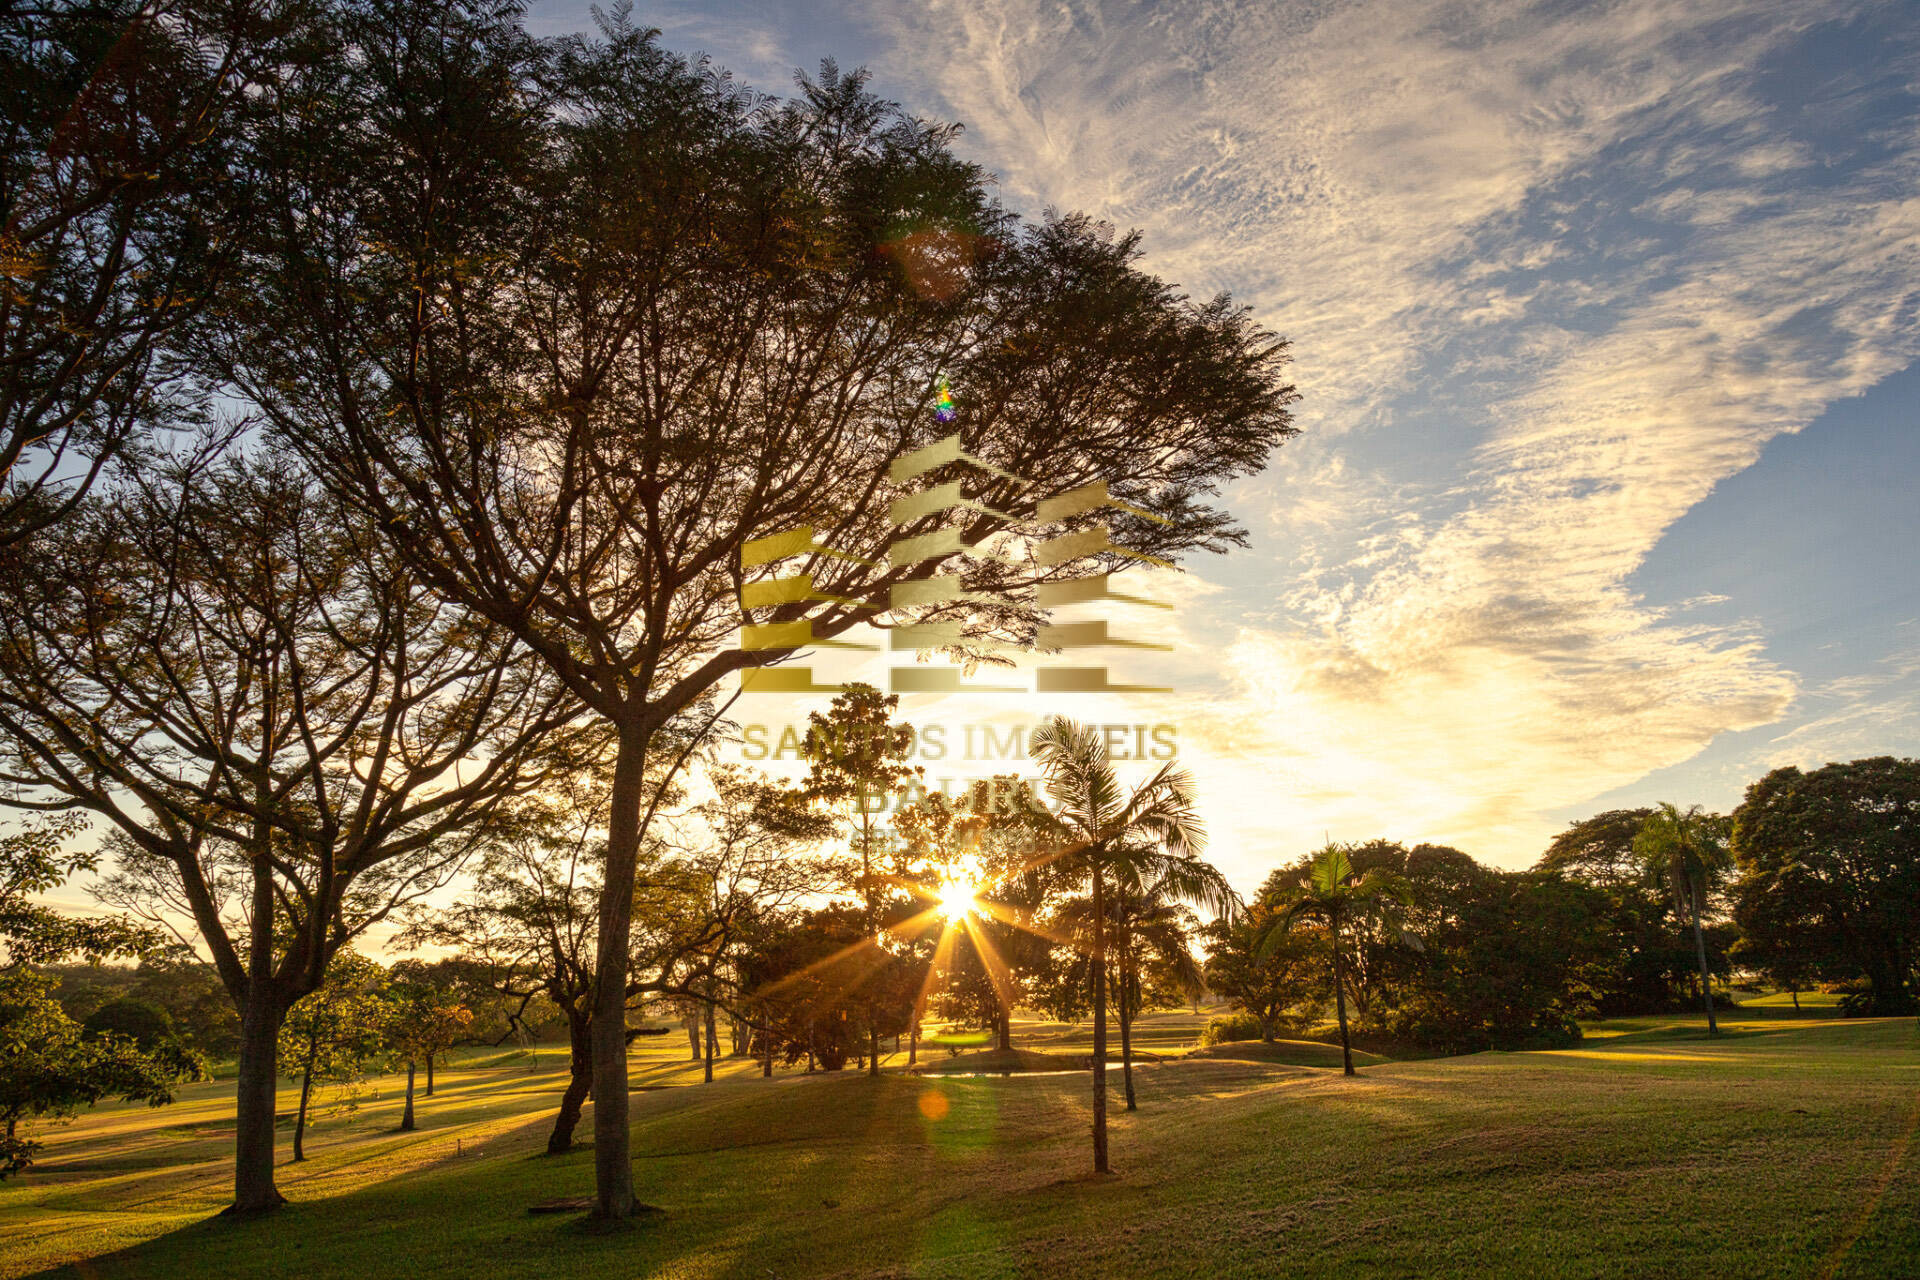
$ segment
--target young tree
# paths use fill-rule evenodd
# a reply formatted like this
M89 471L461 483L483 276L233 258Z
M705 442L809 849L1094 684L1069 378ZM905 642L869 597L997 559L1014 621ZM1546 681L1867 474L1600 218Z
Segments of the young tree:
M1334 989L1345 1076L1354 1076L1346 1006L1346 930L1355 918L1390 904L1411 905L1411 892L1402 876L1378 867L1356 875L1347 846L1332 842L1313 856L1306 877L1265 904L1272 915L1260 949L1276 946L1278 938L1300 921L1315 920L1327 926L1332 953Z
M1091 1000L1094 1020L1093 1075L1093 1160L1096 1173L1109 1173L1106 1114L1107 882L1110 865L1123 850L1144 845L1164 847L1166 859L1185 859L1197 854L1204 841L1204 829L1192 802L1192 782L1188 773L1168 763L1130 793L1122 789L1098 729L1055 716L1034 732L1030 750L1045 772L1047 790L1058 804L1056 846L1060 857L1089 877Z
M202 942L241 1016L234 1206L252 1212L281 1202L273 1181L275 1046L286 1009L318 986L329 959L356 935L447 880L488 837L507 806L544 782L554 736L563 736L576 706L523 657L508 633L439 602L282 455L233 454L172 460L89 500L36 540L46 555L0 562L0 761L8 806L82 808L107 822L117 870L97 891L103 900Z
M1239 914L1239 899L1218 869L1198 858L1167 856L1148 846L1125 849L1115 861L1115 890L1111 909L1120 971L1118 1007L1121 1032L1125 1108L1137 1110L1132 1067L1132 1025L1145 1005L1144 975L1152 971L1182 992L1195 993L1204 987L1204 976L1190 946L1200 924L1189 903L1229 922Z
M314 1084L348 1087L358 1082L386 1042L391 1009L384 997L386 972L375 962L349 949L334 955L321 985L291 1006L280 1029L279 1059L288 1078L300 1082L300 1092L293 1141L293 1162L305 1161L304 1142Z
M390 981L382 994L387 1006L383 1014L387 1045L394 1059L404 1066L408 1078L400 1130L407 1133L415 1129L414 1101L416 1068L424 1063L428 1070L428 1097L432 1096L432 1064L435 1057L446 1052L466 1034L473 1021L472 1011L429 986L404 976L397 981Z
M1697 805L1684 812L1670 803L1662 803L1641 827L1634 839L1634 849L1647 863L1657 883L1668 890L1682 919L1690 919L1697 961L1701 997L1710 1036L1718 1034L1702 920L1708 896L1734 865L1727 844L1729 825L1727 819L1703 812Z
M830 67L790 104L767 103L703 64L673 56L617 12L599 37L536 49L504 9L473 4L397 4L342 18L341 57L302 82L313 109L284 112L258 163L276 171L271 229L251 249L259 289L207 353L212 364L445 597L511 630L616 732L617 744L596 955L595 1152L598 1215L633 1212L622 1008L632 885L644 839L646 761L658 729L717 685L894 609L902 622L954 621L971 634L1027 639L1040 620L1032 589L1131 564L1106 541L1161 560L1241 542L1241 532L1207 500L1226 480L1257 470L1291 431L1283 345L1224 299L1195 303L1138 270L1139 243L1071 216L1028 227L990 201L982 173L950 153L951 130L914 119ZM1075 555L1034 555L995 512L1038 518L1038 503L1105 483L1126 508L1072 505L1049 529L1085 535ZM964 479L969 503L893 519L895 500ZM908 456L957 434L989 472L955 456L925 472ZM954 424L932 413L942 374L959 393ZM887 555L896 540L919 537L928 555Z

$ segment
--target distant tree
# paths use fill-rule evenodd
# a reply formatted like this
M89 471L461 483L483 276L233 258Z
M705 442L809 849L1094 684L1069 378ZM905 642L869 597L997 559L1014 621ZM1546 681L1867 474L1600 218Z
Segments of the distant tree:
M1656 1012L1686 1006L1694 997L1698 965L1691 948L1680 944L1675 933L1686 928L1685 915L1677 911L1672 894L1661 888L1646 860L1635 853L1632 844L1654 807L1611 810L1574 824L1555 838L1535 868L1595 887L1607 896L1609 945L1592 958L1581 981L1591 989L1594 1006L1604 1015Z
M146 953L132 975L127 995L152 1002L165 1010L180 1041L199 1053L211 1059L230 1058L238 1051L240 1023L234 1004L214 967L177 941Z
M395 982L391 974L381 995L386 1003L382 1016L389 1050L394 1060L405 1068L407 1080L400 1130L407 1133L415 1129L414 1099L416 1068L422 1064L428 1065L428 1097L432 1096L431 1064L436 1056L444 1053L465 1035L473 1022L473 1011L431 986L405 973Z
M1106 1106L1108 881L1114 860L1125 851L1158 847L1167 861L1192 858L1204 844L1204 827L1194 807L1191 776L1169 763L1131 791L1122 788L1098 729L1054 716L1033 733L1029 750L1044 772L1049 795L1059 804L1053 836L1058 859L1087 876L1090 943L1088 951L1093 1020L1093 1160L1095 1172L1109 1173Z
M1325 942L1313 929L1303 928L1275 932L1273 903L1284 901L1289 885L1298 877L1280 868L1269 875L1240 918L1217 918L1202 931L1208 953L1202 973L1208 988L1258 1020L1263 1041L1273 1041L1281 1030L1301 1030L1318 1020L1329 985L1324 962Z
M1133 563L1106 542L1168 561L1244 540L1212 495L1291 436L1285 345L1224 298L1194 301L1139 270L1140 242L1070 215L1027 226L992 201L983 173L951 152L952 130L910 116L829 67L790 103L767 102L704 65L669 54L618 9L594 37L539 48L501 5L406 3L353 8L341 23L338 58L288 90L311 108L280 112L281 132L260 144L275 203L248 265L258 286L207 344L206 361L442 594L512 631L618 734L596 956L595 1212L620 1219L634 1212L622 1012L632 887L645 840L645 763L656 731L719 684L892 610L900 622L954 622L968 640L1029 638L1040 621L1035 586L1103 574ZM977 554L1038 503L1103 483L1132 510L1086 505L1053 526L1085 537L1085 555ZM957 434L994 472L951 461L896 480L894 463ZM893 523L893 501L966 477L968 502ZM933 537L926 559L886 556L898 538ZM958 395L952 424L933 414L943 375ZM791 552L758 562L751 543Z
M350 1087L357 1084L386 1043L389 1007L382 997L386 974L377 963L349 949L336 953L321 986L294 1004L280 1029L280 1058L288 1078L301 1084L293 1141L293 1161L305 1160L304 1144L314 1084Z
M109 1001L89 1015L83 1024L83 1033L89 1036L112 1035L123 1037L135 1043L141 1050L149 1052L167 1046L177 1045L179 1041L170 1018L165 1010L151 1001L132 996L124 996Z
M852 889L862 902L873 947L870 957L877 969L888 962L881 926L883 887L879 867L882 816L921 770L910 763L915 737L913 726L891 719L899 704L898 694L882 694L871 685L855 683L836 696L826 713L810 712L807 748L810 765L804 788L808 796L834 810L849 829L861 869ZM870 1077L879 1077L878 1009L870 1007L866 1021L870 1038L867 1056Z
M81 828L79 815L65 814L25 825L0 836L0 1122L0 1179L28 1168L42 1143L28 1135L33 1123L67 1118L108 1096L160 1105L171 1101L176 1082L199 1071L199 1061L169 1037L147 1046L104 1025L89 1036L51 996L55 980L35 968L78 955L96 961L115 955L135 954L158 941L150 932L126 921L66 916L30 902L28 895L52 889L72 873L92 867L94 854L66 849L63 842Z
M1775 955L1793 951L1809 965L1844 966L1868 979L1872 1011L1888 1016L1920 1010L1920 760L1874 757L1805 772L1793 767L1777 769L1751 785L1732 817L1732 850L1741 874L1736 891L1736 913L1749 941Z
M1541 870L1571 875L1610 888L1644 881L1647 869L1645 861L1634 849L1634 842L1647 820L1658 812L1652 806L1607 811L1573 823L1554 838L1536 866Z
M1378 867L1356 875L1347 846L1331 842L1312 857L1306 877L1266 904L1272 915L1261 947L1277 946L1279 937L1301 920L1315 920L1327 926L1332 957L1335 997L1345 1076L1356 1075L1352 1062L1346 1004L1346 928L1356 918L1387 905L1411 905L1411 892L1402 876Z
M781 921L765 920L739 961L749 1014L761 1033L766 1051L790 1065L805 1060L808 1069L839 1070L867 1045L866 1003L857 993L871 981L871 971L863 967L863 945L866 939L864 911L841 903L797 913Z
M1700 992L1710 1035L1718 1035L1708 958L1702 923L1708 897L1725 878L1734 863L1727 847L1729 820L1694 806L1683 812L1671 803L1662 803L1644 823L1634 840L1634 851L1645 859L1657 883L1672 895L1677 912L1691 923L1699 976Z
M1157 973L1183 993L1192 994L1204 989L1204 975L1191 947L1201 922L1187 904L1193 904L1217 918L1231 921L1239 914L1240 902L1222 873L1199 858L1166 856L1149 846L1126 848L1116 860L1112 911L1119 968L1118 1011L1121 1031L1125 1108L1137 1110L1132 1067L1132 1025L1145 1006L1147 974Z

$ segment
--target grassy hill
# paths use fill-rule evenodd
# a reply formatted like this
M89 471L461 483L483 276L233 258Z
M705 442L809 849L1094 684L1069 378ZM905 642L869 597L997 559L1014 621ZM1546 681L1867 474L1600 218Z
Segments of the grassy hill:
M642 1195L665 1210L614 1236L585 1235L570 1218L528 1215L535 1201L590 1191L591 1154L539 1155L559 1073L510 1062L468 1063L447 1074L416 1135L391 1133L398 1109L390 1081L351 1118L320 1127L307 1165L283 1168L282 1189L297 1203L263 1222L211 1219L226 1197L227 1086L197 1086L170 1109L103 1108L58 1134L41 1168L0 1188L0 1271L18 1276L84 1258L58 1275L106 1279L184 1276L449 1277L485 1274L579 1277L1409 1276L1879 1277L1920 1274L1920 1045L1913 1020L1834 1021L1822 1011L1760 1006L1729 1016L1729 1034L1711 1042L1686 1018L1605 1024L1577 1050L1373 1064L1355 1081L1323 1068L1220 1057L1168 1057L1138 1067L1141 1111L1115 1114L1113 1178L1087 1177L1085 1076L962 1077L755 1076L741 1063L711 1087L663 1088L698 1078L659 1044L636 1067L636 1168ZM1052 1052L1071 1048L1066 1028L1023 1037Z

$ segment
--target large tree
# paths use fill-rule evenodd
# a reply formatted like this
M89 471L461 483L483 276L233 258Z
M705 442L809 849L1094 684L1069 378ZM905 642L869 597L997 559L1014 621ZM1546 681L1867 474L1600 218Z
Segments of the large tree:
M1241 543L1243 534L1209 499L1226 480L1255 471L1291 432L1284 344L1223 298L1195 302L1139 269L1140 243L1073 216L1027 225L992 202L983 173L951 154L952 129L912 118L830 67L785 104L751 94L711 67L669 54L617 10L600 36L535 47L504 6L394 1L341 15L337 60L306 75L257 158L274 206L249 268L259 286L204 354L345 499L358 503L434 590L515 633L618 737L596 955L595 1108L596 1213L621 1218L633 1212L622 1008L633 882L642 842L646 764L656 731L719 683L882 615L1024 640L1040 622L1035 588L1133 564L1108 542L1165 561ZM1038 552L1003 516L1029 532L1083 536ZM895 501L950 482L952 497L896 510ZM940 386L953 388L953 414L934 415ZM965 452L916 453L956 435Z
M332 956L355 937L445 881L490 834L506 809L544 780L574 705L519 653L508 632L441 603L284 457L231 455L211 464L198 456L144 472L40 535L50 554L0 564L0 764L7 805L84 810L105 824L118 863L101 896L206 948L241 1017L235 1203L243 1211L279 1203L273 1180L275 1045L286 1010L318 985Z
M61 4L9 4L0 15L0 344L0 545L20 541L73 508L114 457L160 428L190 423L202 408L190 370L169 348L169 338L204 316L227 281L246 203L228 170L247 117L265 105L275 66L292 53L286 0L72 0Z
M1790 767L1775 770L1751 785L1732 817L1732 850L1740 871L1737 914L1743 925L1773 953L1798 944L1813 964L1846 964L1869 980L1872 1010L1885 1014L1912 1013L1920 1002L1920 760L1876 756L1806 772Z

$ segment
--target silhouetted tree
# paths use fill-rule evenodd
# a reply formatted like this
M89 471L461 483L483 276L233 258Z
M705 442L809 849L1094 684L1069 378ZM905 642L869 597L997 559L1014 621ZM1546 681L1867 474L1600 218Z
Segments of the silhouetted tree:
M1697 961L1701 997L1710 1035L1718 1035L1703 924L1708 895L1724 880L1734 861L1727 847L1728 819L1704 812L1697 805L1683 812L1670 803L1662 803L1644 823L1634 840L1634 851L1646 860L1657 883L1671 894L1680 917L1690 920Z

